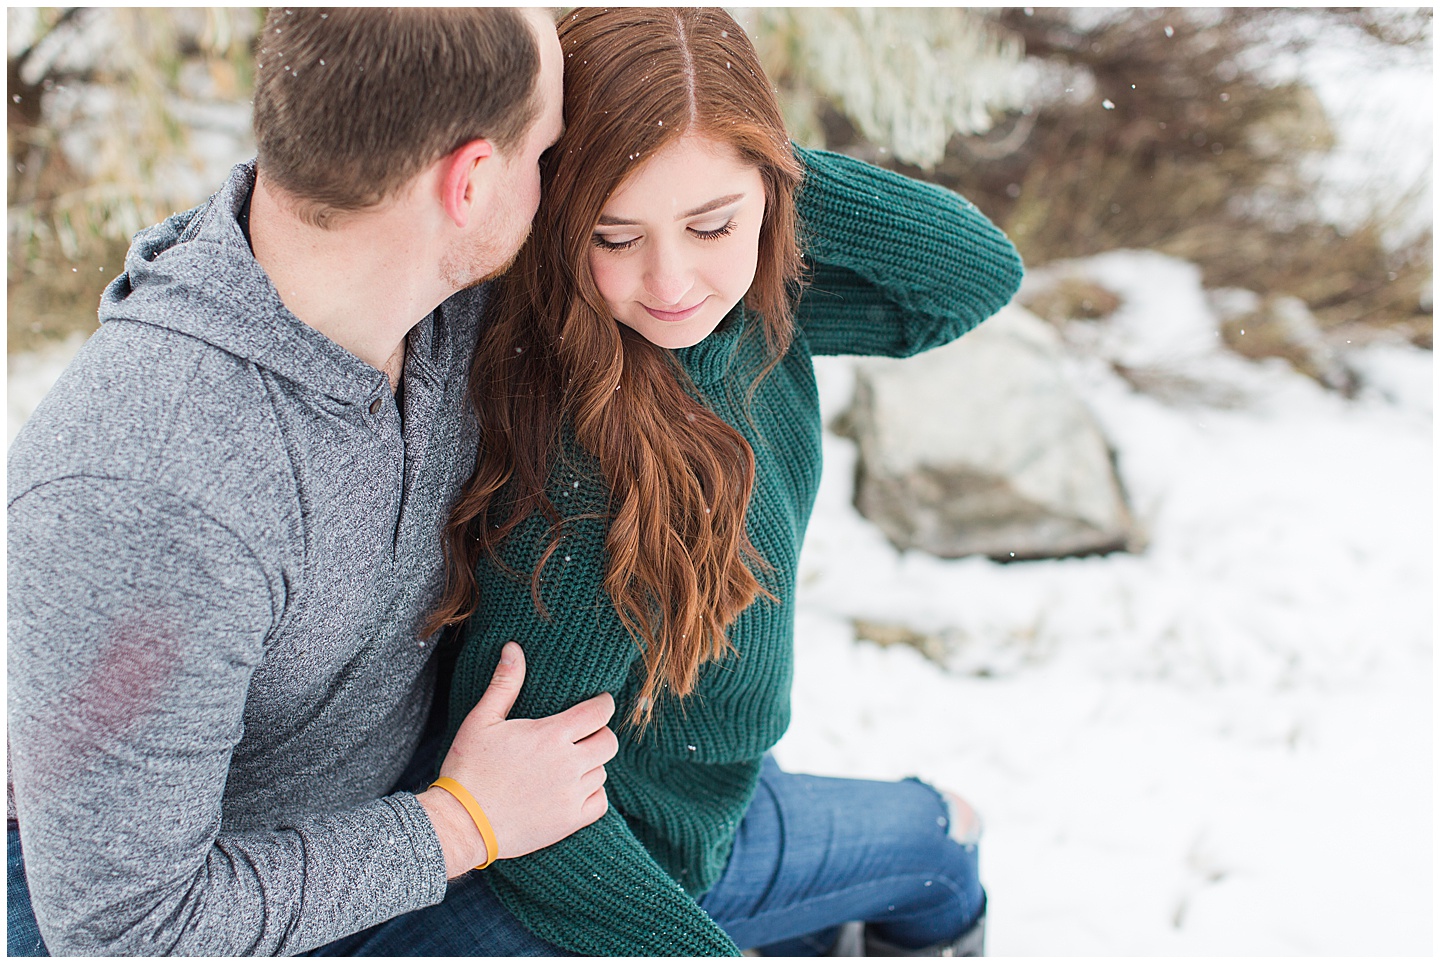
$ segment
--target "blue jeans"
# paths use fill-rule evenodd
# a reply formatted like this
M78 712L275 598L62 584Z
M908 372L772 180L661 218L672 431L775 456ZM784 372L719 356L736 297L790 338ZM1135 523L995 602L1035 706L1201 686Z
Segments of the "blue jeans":
M7 872L8 882L7 921L7 955L13 957L49 956L34 917L26 881L18 831L10 824L7 834Z
M958 843L948 836L949 810L940 793L915 779L887 782L829 778L785 773L767 756L757 794L743 820L726 871L699 902L741 947L759 948L766 955L809 956L825 952L834 942L844 921L866 921L868 930L890 944L916 949L953 940L968 930L984 910L986 897L978 879L978 846Z
M834 942L840 924L854 919L869 922L875 935L892 944L916 948L954 939L970 927L984 908L985 896L978 880L978 848L956 843L947 836L948 810L939 793L915 780L888 783L786 774L767 757L757 794L741 825L726 872L699 902L741 947L760 947L767 954L806 956L821 953ZM501 905L481 873L453 880L442 903L408 913L312 951L313 955L562 956L565 952L531 935ZM8 835L9 922L8 951L11 956L43 956L47 954L31 909L18 833L12 828ZM427 767L435 756L423 746L415 758Z

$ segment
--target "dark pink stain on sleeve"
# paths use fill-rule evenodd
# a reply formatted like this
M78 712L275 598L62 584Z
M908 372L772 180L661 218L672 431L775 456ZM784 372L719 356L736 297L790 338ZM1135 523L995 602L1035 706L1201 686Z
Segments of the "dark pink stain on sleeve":
M82 731L102 741L110 736L120 736L137 721L152 714L182 662L180 629L175 620L158 615L130 614L116 621L99 645L99 655L90 671L78 685L74 694L76 721Z
M106 766L105 760L129 756L123 744L136 739L170 690L169 685L182 665L182 631L178 620L164 615L128 615L116 620L99 641L96 661L77 681L65 700L50 705L36 721L42 728L33 733L26 768L32 794L74 794L77 782L86 783L85 772Z

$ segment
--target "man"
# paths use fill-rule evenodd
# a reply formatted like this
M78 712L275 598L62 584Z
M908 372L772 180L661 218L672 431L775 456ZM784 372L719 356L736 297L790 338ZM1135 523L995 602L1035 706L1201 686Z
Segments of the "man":
M501 909L474 867L494 858L465 802L440 787L423 789L435 752L421 743L437 682L436 639L417 635L445 580L441 533L478 442L466 403L466 370L486 296L481 281L501 271L524 241L539 198L538 158L561 132L561 54L552 24L536 11L291 9L271 11L259 44L254 120L259 153L206 204L137 235L125 269L102 298L101 325L15 440L9 462L10 953L17 954L550 953ZM476 798L505 858L543 847L595 820L605 811L604 764L615 751L606 693L547 720L505 720L524 677L523 656L512 643L485 697L466 721L441 770Z

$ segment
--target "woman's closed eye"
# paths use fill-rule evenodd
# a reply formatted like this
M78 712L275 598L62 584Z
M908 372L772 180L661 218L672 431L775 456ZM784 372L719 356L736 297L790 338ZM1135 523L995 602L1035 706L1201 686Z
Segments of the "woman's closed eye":
M704 229L698 226L687 229L696 237L703 240L712 240L727 236L733 232L737 225L733 219L727 219L725 223L712 229Z
M609 251L621 251L631 248L641 239L639 235L623 239L612 239L595 232L592 236L592 244L598 248Z
M715 240L728 236L736 229L737 225L733 219L727 219L711 227L707 224L691 226L686 229L692 236L700 240ZM631 248L641 240L642 236L606 235L597 232L592 235L592 243L595 247L608 251L622 251Z

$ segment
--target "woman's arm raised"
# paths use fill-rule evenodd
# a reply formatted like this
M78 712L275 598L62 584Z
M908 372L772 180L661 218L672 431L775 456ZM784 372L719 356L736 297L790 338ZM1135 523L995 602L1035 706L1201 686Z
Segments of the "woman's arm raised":
M852 354L906 357L955 339L1004 306L1017 291L1023 270L1018 253L1005 235L966 199L948 189L906 177L847 156L825 151L796 149L807 170L798 201L804 249L814 271L796 310L796 321L815 354Z

